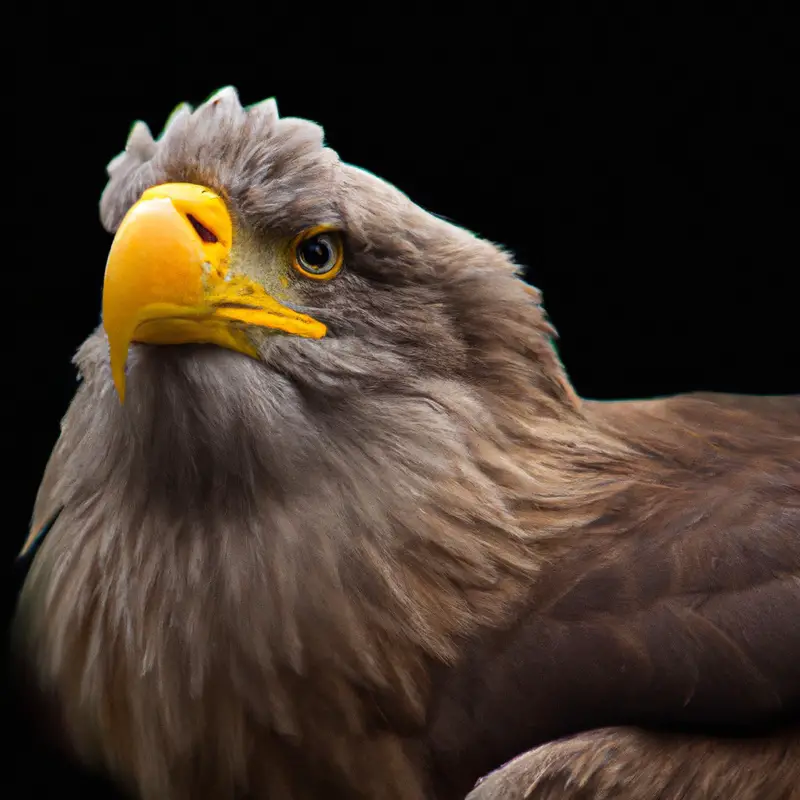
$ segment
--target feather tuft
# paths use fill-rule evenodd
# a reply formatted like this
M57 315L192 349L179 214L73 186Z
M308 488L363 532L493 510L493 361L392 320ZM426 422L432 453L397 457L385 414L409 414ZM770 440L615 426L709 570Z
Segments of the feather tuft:
M189 116L192 112L192 107L187 103L183 102L178 104L168 116L159 135L159 141L164 138L167 133L177 121Z

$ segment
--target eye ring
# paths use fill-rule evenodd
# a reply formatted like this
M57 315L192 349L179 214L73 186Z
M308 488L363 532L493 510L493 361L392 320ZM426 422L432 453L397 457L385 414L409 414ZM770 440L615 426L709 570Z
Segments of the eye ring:
M341 235L337 230L324 225L320 225L307 229L294 238L291 245L292 253L292 264L295 270L305 277L314 280L330 280L340 272L343 265L344 250Z

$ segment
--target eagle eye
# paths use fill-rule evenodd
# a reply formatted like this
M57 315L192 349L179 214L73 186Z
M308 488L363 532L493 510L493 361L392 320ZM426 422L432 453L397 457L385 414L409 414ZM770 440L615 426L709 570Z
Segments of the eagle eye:
M343 249L341 237L337 231L328 229L324 227L315 227L301 233L293 242L293 265L296 271L305 277L318 280L330 280L341 270L343 262Z

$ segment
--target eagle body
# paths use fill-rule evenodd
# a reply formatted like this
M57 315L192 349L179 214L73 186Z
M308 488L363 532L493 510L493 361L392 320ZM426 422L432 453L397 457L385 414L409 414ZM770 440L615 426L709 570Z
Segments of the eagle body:
M512 260L500 248L425 212L389 184L339 161L311 122L279 118L273 102L244 109L227 89L196 110L180 109L158 141L137 125L124 153L112 162L100 214L116 237L105 277L104 320L75 356L81 382L42 480L33 515L32 534L59 513L31 564L16 618L17 649L62 742L85 764L101 769L142 800L222 798L359 798L455 800L468 794L477 779L528 749L611 725L656 730L674 726L694 735L756 730L771 743L774 729L797 720L800 691L800 399L695 395L641 402L597 403L577 397L557 357L538 294L518 280ZM185 263L165 261L145 288L142 277L171 245L141 260L167 228L181 241L197 234L204 306L176 313L174 297L199 297ZM170 292L170 304L152 303L120 334L136 292ZM342 240L334 278L315 272L321 244L333 249ZM305 268L292 269L292 252L305 252ZM304 236L317 236L315 249L297 249Z

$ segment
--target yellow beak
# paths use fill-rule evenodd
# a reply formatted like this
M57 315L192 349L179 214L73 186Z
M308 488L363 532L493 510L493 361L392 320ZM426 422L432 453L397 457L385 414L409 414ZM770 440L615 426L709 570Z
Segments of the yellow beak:
M103 324L109 341L112 376L121 402L125 399L125 370L130 342L157 344L212 343L257 358L257 351L246 333L249 325L310 338L322 338L326 333L325 325L278 302L259 285L245 276L229 274L229 263L233 232L231 218L223 200L211 190L195 184L164 184L147 190L124 218L113 241L106 267L103 292Z

